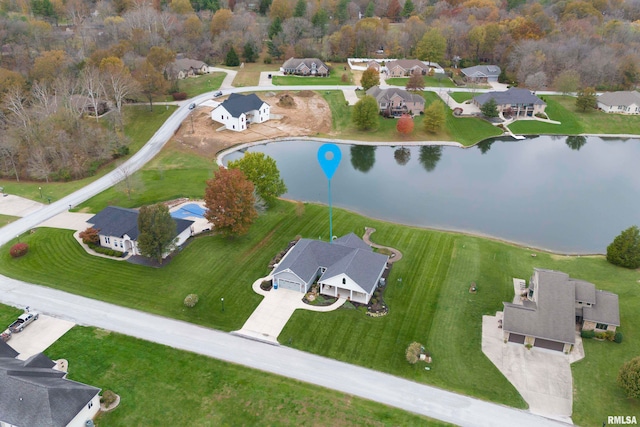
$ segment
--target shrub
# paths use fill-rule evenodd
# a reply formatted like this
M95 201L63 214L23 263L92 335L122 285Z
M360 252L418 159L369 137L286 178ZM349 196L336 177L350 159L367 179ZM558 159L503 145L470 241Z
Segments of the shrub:
M416 342L412 342L407 348L406 353L406 357L407 361L411 364L415 364L419 360L419 356L422 347L420 343Z
M341 82L349 82L349 77L347 73L343 73L341 76Z
M113 391L109 390L105 390L100 398L100 402L106 407L108 407L112 405L117 400L117 396Z
M125 254L123 252L115 250L110 248L106 248L99 245L93 244L89 244L89 247L97 253L98 253L109 256L117 257L121 257Z
M623 340L623 334L621 332L617 331L616 333L615 331L614 342L619 343L621 343Z
M263 60L264 64L271 64L272 62L272 57L270 55L266 55L268 56L265 56Z
M595 331L591 330L582 330L581 333L581 337L586 339L590 339L595 337Z
M636 357L628 361L621 366L617 379L617 384L622 387L629 398L640 398L640 357Z
M92 227L90 227L79 233L79 237L82 239L83 243L88 245L93 244L98 244L99 242L99 230Z
M606 334L607 333L598 331L598 332L595 333L595 337L596 339L600 339L602 340L606 339Z
M605 336L608 341L613 341L615 336L615 332L613 331L608 330L606 331L605 332Z
M525 343L525 347L528 351L529 350L533 347L532 344L528 343L526 345Z
M14 244L10 249L10 254L12 258L16 258L24 256L28 251L29 248L27 243L21 242Z
M172 96L175 101L178 101L187 99L187 93L185 92L176 92L172 93Z
M198 303L199 299L199 298L197 294L190 294L185 297L184 302L184 306L192 308Z

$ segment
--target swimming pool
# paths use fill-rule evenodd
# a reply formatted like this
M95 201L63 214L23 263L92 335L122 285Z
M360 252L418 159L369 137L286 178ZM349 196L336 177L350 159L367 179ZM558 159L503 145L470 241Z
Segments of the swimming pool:
M177 210L171 213L171 217L183 219L190 217L204 218L204 214L206 209L197 204L193 203L189 203L181 207Z

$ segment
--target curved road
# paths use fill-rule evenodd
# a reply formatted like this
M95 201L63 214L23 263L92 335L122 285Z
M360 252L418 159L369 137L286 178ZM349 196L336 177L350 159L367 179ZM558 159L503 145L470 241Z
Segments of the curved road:
M69 320L82 325L94 326L257 369L333 389L455 424L467 426L558 426L566 424L523 411L461 395L349 364L284 347L268 345L191 324L114 305L0 276L0 302L17 307L30 306L43 313ZM197 96L185 103L166 121L145 146L120 167L83 188L42 209L0 229L0 246L44 221L88 199L112 186L124 178L123 170L130 174L136 171L155 156L176 131L189 112L187 105L193 102L200 103L212 97L213 92ZM333 90L336 86L284 86L276 90ZM259 87L233 89L238 92L265 90Z

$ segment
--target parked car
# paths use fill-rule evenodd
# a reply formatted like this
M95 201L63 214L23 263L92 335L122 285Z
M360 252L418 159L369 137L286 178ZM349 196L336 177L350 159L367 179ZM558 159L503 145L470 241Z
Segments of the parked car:
M221 91L216 91L214 94L214 98L218 97L223 95Z
M188 110L192 110L196 108L196 104L195 103L191 103L188 108L190 109Z
M26 312L18 317L18 319L11 324L8 329L13 333L22 332L24 328L34 321L38 319L40 313L34 312Z
M0 339L5 342L6 342L10 339L12 334L10 330L8 329L7 329L0 334Z

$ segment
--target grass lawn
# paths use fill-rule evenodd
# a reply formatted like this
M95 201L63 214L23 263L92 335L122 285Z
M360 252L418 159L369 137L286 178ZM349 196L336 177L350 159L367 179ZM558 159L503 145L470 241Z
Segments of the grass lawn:
M17 217L8 215L0 215L0 227L10 223L20 218L21 217Z
M191 98L203 93L209 92L217 89L221 86L222 82L226 76L226 73L218 72L183 79L178 81L178 87L180 92L186 92L188 97Z
M354 85L353 78L350 70L348 68L347 71L340 70L336 71L332 71L328 77L300 76L291 75L281 76L273 76L272 78L273 84L277 86L300 85L310 85L319 86L326 85L330 86L339 85ZM342 76L345 72L349 76L349 80L345 82L342 81Z
M338 134L340 138L367 141L457 141L466 146L472 145L482 140L502 134L500 130L483 120L475 118L459 118L453 117L451 110L447 109L445 129L435 134L424 132L422 123L423 115L414 117L414 129L411 135L405 136L396 131L397 119L378 117L379 128L374 131L359 131L351 121L351 114L353 107L346 106L344 96L341 91L326 91L321 94L329 103L332 113L332 119L333 131ZM432 102L440 99L434 92L422 92L428 106Z
M46 351L51 359L66 358L71 365L68 378L115 392L121 396L120 406L114 411L101 414L96 420L97 425L120 426L149 425L357 425L383 426L388 425L425 425L442 426L446 424L370 401L274 375L103 330L76 326Z
M454 83L448 77L444 76L439 77L437 76L424 76L425 87L444 87L451 88L456 87ZM392 78L384 79L388 85L406 87L407 82L409 81L409 77L396 77Z
M109 172L116 166L114 161L100 168L96 175L79 180L67 182L52 182L18 181L5 179L0 181L0 186L4 187L4 192L31 199L43 203L54 202L83 187ZM153 111L149 111L148 105L136 105L134 106L125 106L125 115L126 119L124 132L130 139L130 150L132 155L140 149L153 135L158 129L175 110L176 106L154 106ZM42 190L42 199L40 195L40 186Z
M567 96L548 96L544 98L552 99L574 115L581 127L583 133L608 134L631 134L636 135L640 134L640 116L627 116L619 114L610 114L595 110L584 112L580 111L575 108L575 97Z
M510 125L509 128L513 133L521 135L544 134L550 134L573 135L583 133L584 131L575 114L556 100L556 97L547 96L543 96L544 100L547 104L545 111L548 117L553 120L561 122L561 124L555 124L542 122L531 120L519 120Z
M473 99L476 95L475 93L469 92L450 92L450 94L449 94L456 102L460 103L464 103L465 101Z
M278 71L282 61L275 61L271 64L264 64L261 60L260 62L250 63L245 63L243 68L237 67L231 67L221 66L221 68L226 68L237 71L237 74L233 82L233 87L238 87L257 86L259 83L260 72L274 72Z
M393 268L384 298L391 311L385 318L369 318L362 310L344 309L328 313L296 312L280 336L280 341L293 347L515 407L524 407L524 403L515 390L480 351L481 315L494 313L502 308L502 302L512 299L511 277L529 278L534 266L564 271L574 277L593 282L599 288L620 294L624 344L587 342L587 359L573 367L577 386L575 420L582 425L595 425L602 416L612 413L634 413L638 408L624 399L608 399L600 404L603 389L606 396L619 396L614 375L625 360L640 353L640 343L635 337L640 326L640 316L634 300L639 272L613 267L601 257L578 257L558 256L539 252L532 258L530 250L482 238L396 225L362 217L336 208L334 214L335 235L341 235L351 231L361 234L364 226L373 226L378 230L372 237L375 242L400 249L406 257ZM306 204L303 213L297 213L294 204L280 201L273 210L258 219L247 236L231 240L210 236L197 238L164 268L154 269L87 256L73 240L70 231L43 228L21 238L30 244L30 252L23 258L11 259L5 249L0 255L0 268L4 274L80 294L228 331L239 328L261 299L250 290L250 283L266 273L268 260L295 236L314 237L326 234L326 207ZM403 357L406 346L413 340L424 343L434 358L431 371L407 364ZM200 303L192 310L186 310L181 302L185 295L192 292L200 295ZM478 294L468 294L470 281L477 282ZM225 297L225 314L217 310L220 297ZM594 369L600 362L608 367Z

